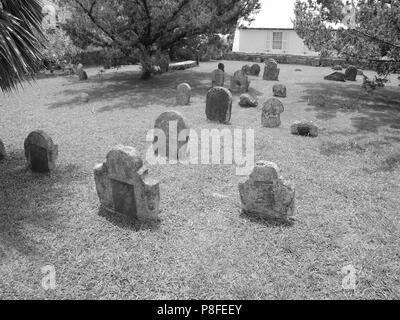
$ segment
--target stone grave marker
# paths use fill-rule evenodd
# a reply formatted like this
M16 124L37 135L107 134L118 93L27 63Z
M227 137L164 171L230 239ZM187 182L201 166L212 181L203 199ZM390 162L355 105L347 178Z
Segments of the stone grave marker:
M311 121L296 121L291 127L291 133L295 135L308 136L313 137L317 137L318 135L318 127Z
M230 91L225 88L221 87L214 87L209 90L207 94L206 103L206 113L207 119L213 121L217 121L221 123L229 123L231 118L232 106L232 95Z
M248 94L244 93L246 94L242 94L240 97L239 105L244 108L254 108L258 106L258 103L257 98L254 98Z
M190 104L191 94L191 88L189 84L186 83L182 83L177 86L177 105L188 105Z
M274 97L277 97L286 98L287 94L287 90L285 85L279 84L277 84L273 86L273 93Z
M242 70L239 70L234 73L234 75L231 80L231 84L230 89L232 92L239 93L244 93L248 92L250 84L250 82L247 75L246 76Z
M356 81L357 76L358 72L358 69L354 66L350 66L346 69L345 74L345 79L349 81Z
M323 78L326 80L342 82L345 82L346 80L345 74L341 72L335 72Z
M55 168L58 155L58 146L54 144L50 136L43 131L39 130L30 133L25 140L24 145L25 155L28 161L29 166L33 172L38 172L43 173L51 171Z
M270 128L279 127L281 124L280 114L284 112L284 107L282 103L279 99L273 98L271 98L264 103L262 110L262 114L261 118L262 126Z
M256 76L258 77L261 71L261 69L259 65L258 64L254 64L251 66L250 73L252 76Z
M263 79L264 80L274 81L278 81L280 70L277 63L274 59L269 59L265 66L264 70Z
M247 181L239 184L239 190L243 212L250 215L255 215L262 218L267 218L287 220L287 219L295 214L295 187L289 182L284 180L280 175L280 169L275 163L264 161L258 161L255 166Z
M142 159L135 148L120 145L113 148L107 155L105 163L96 165L94 169L94 176L97 193L101 203L105 209L111 212L121 214L135 219L144 220L158 220L160 196L159 182L149 177L148 169L144 167Z

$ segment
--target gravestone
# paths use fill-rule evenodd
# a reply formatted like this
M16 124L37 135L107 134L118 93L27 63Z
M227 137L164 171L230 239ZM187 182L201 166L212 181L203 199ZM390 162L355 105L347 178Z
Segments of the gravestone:
M144 167L143 161L135 148L124 146L115 146L107 155L105 163L96 165L94 169L94 176L97 193L101 203L105 209L111 212L125 215L131 218L142 220L157 220L159 212L160 195L159 182L149 177L148 173L148 169Z
M211 75L212 81L212 87L223 87L225 82L225 75L224 71L220 70L221 69L217 69L213 71Z
M254 107L254 108L258 106L258 102L256 98L251 97L249 94L242 94L240 97L239 105L244 108L250 108Z
M89 102L89 95L86 93L82 93L80 97L80 101L84 103L85 103Z
M0 140L0 161L4 159L6 157L6 153L4 145L1 139Z
M278 81L280 70L277 63L274 59L269 59L265 66L264 70L263 79L264 80L274 81Z
M342 82L345 82L345 74L341 72L335 72L323 78L326 80Z
M244 65L241 70L242 70L244 75L251 75L251 67L248 65Z
M191 94L191 89L190 85L186 83L182 83L177 86L177 105L188 105L190 104Z
M259 65L258 64L254 64L251 66L250 73L252 76L256 76L258 77L261 71L261 69Z
M232 92L239 93L244 93L248 92L250 81L248 80L248 76L245 75L242 70L241 70L234 72L234 75L231 80L231 84L230 89Z
M305 136L316 137L318 136L318 127L311 121L296 121L291 127L291 133L295 135Z
M287 94L287 91L286 86L285 86L281 84L278 84L273 86L273 95L276 97L286 98Z
M350 66L346 69L345 74L345 79L349 81L356 81L357 76L358 72L358 69L354 66Z
M262 218L279 219L285 220L294 215L295 213L295 188L290 182L286 181L281 177L279 168L275 163L264 161L258 161L255 166L247 181L239 184L239 190L243 212L247 214L254 215Z
M79 80L84 81L88 79L88 77L86 71L85 71L82 69L81 69L78 74Z
M58 155L58 146L54 144L52 139L44 131L38 130L30 133L24 142L25 155L28 161L29 166L32 171L44 173L49 171L54 170L56 162Z
M231 118L232 106L232 95L230 91L225 88L221 87L214 87L209 90L207 94L206 103L206 115L208 120L214 121L218 121L221 123L229 123Z
M165 156L177 160L179 156L179 151L187 144L189 140L189 136L186 136L186 141L179 141L179 136L181 131L189 129L186 119L178 112L174 111L163 112L156 120L153 128L158 129L164 132L166 139ZM164 156L164 154L160 154L159 150L155 150L156 155ZM153 143L157 143L157 137L156 137Z
M263 106L261 120L263 128L264 127L272 128L281 126L280 114L284 112L284 107L281 101L275 98L271 98L265 102Z

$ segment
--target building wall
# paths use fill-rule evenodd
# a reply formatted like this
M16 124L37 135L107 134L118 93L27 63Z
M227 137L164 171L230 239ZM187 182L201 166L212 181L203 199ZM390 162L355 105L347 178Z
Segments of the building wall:
M233 52L258 53L283 54L287 54L311 56L315 56L319 54L309 50L304 44L302 39L298 36L294 30L274 29L238 29L236 31L233 49ZM273 32L283 32L283 46L282 50L274 50L272 47Z

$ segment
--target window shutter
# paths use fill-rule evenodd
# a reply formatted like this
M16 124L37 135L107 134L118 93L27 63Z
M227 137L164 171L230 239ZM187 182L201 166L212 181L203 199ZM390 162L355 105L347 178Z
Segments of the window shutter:
M272 48L272 33L269 31L267 31L266 51L270 51Z
M286 32L283 32L282 35L282 49L283 51L287 51L288 49L287 35Z

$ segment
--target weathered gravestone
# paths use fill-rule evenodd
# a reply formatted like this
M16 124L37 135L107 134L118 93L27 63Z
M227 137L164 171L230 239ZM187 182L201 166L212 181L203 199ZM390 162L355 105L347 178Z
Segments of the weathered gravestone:
M280 70L276 61L272 59L269 59L265 66L264 70L263 79L264 80L274 81L278 81Z
M56 162L58 155L58 146L54 144L52 138L43 131L39 130L30 133L24 142L25 155L28 161L29 166L32 171L42 173L51 171L55 169Z
M249 88L250 82L248 79L248 76L245 75L242 70L241 70L234 72L234 75L231 80L231 84L230 89L232 92L239 93L243 93L248 92Z
M4 145L1 139L0 140L0 161L4 159L6 157L6 153Z
M287 219L295 214L295 188L290 182L286 181L281 177L279 168L275 163L264 161L258 161L255 166L247 181L239 184L239 190L243 211L247 214L253 214L260 217L286 220Z
M191 94L191 88L189 84L185 83L182 83L177 86L177 95L176 102L177 100L177 105L188 105L190 104Z
M217 69L213 71L211 75L212 83L212 87L223 87L225 82L225 75L224 71L220 70L221 69Z
M311 121L296 121L291 127L291 133L295 135L305 136L316 137L318 136L318 127Z
M254 64L251 66L250 73L252 76L256 76L258 77L261 71L261 69L259 65L258 64Z
M341 72L335 72L323 78L326 80L342 82L345 82L345 74Z
M229 123L231 118L232 106L232 95L228 89L221 87L214 87L209 90L207 94L206 103L206 115L208 120L214 121L218 121L221 123Z
M258 106L258 102L257 99L252 97L248 94L242 94L240 97L239 105L244 108L249 108L256 107Z
M349 81L356 81L357 76L358 72L358 69L354 66L350 66L346 69L345 74L345 79Z
M248 65L244 65L241 70L242 70L245 75L251 75L251 67Z
M281 84L278 84L273 86L273 95L276 97L286 98L287 94L287 91L286 86L285 86Z
M280 114L284 112L284 107L281 101L275 98L271 98L264 103L262 110L262 114L261 118L262 126L270 128L279 127L281 124Z
M154 128L162 131L166 139L165 142L159 141L159 137L156 136L153 144L157 144L157 149L155 150L155 154L162 157L166 157L171 158L177 160L179 157L179 153L180 151L184 153L186 151L182 148L186 146L189 140L189 127L186 120L179 112L173 111L163 112L156 120L155 123ZM183 138L182 135L186 135Z
M94 176L97 193L101 203L108 211L125 215L132 218L143 220L157 220L159 212L160 195L159 186L159 182L149 177L148 173L148 169L144 167L142 159L135 148L121 145L113 148L107 155L105 163L96 165L94 169Z

